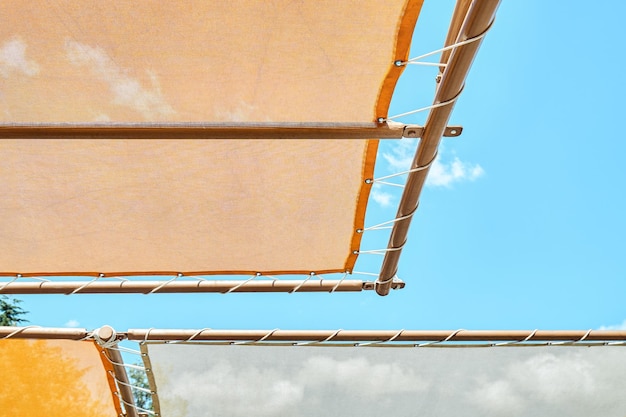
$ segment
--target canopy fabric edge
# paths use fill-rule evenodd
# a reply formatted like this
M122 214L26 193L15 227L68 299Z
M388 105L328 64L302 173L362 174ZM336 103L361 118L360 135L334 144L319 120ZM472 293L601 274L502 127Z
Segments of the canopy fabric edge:
M438 147L453 109L456 100L463 90L465 80L482 41L482 36L491 28L500 0L473 0L470 7L460 6L455 9L455 13L467 13L462 19L457 16L453 16L449 32L459 31L455 41L476 40L453 49L433 101L435 105L443 103L447 104L433 108L428 115L423 134L412 162L411 168L423 167L424 169L409 173L396 216L397 221L393 225L377 283L376 292L382 296L387 295L393 278L397 272L402 249L406 242L412 218L418 207L420 195L428 174L430 166L437 154ZM461 28L457 28L459 20L463 22Z
M366 212L373 183L375 163L377 156L379 140L369 140L365 151L365 155L363 159L363 163L361 179L362 179L361 188L357 200L350 254L348 256L345 265L345 272L352 272L358 257L358 253L362 239Z
M148 353L148 349L145 343L140 343L140 349L142 361L145 369L149 387L151 391L152 408L156 416L161 416L161 410L158 393L158 389L154 375L153 370L152 372L153 367Z
M123 415L122 410L120 399L115 393L119 391L116 382L116 378L119 378L118 373L120 372L116 368L107 357L106 349L104 349L94 340L92 343L94 347L98 351L101 361L106 373L106 377L111 393L111 395L116 412L118 416ZM127 417L137 417L136 414L132 414ZM128 397L123 399L127 401Z
M390 64L389 71L381 86L374 111L376 116L376 120L385 120L388 115L388 111L396 85L404 69L403 65L395 65L396 61L404 62L408 60L411 42L415 26L423 4L423 0L407 0L405 7L397 28L396 42L393 54L393 58Z

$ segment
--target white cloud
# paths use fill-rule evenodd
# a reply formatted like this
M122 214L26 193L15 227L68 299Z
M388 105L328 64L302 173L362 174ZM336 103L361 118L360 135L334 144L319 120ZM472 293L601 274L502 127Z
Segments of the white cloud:
M593 403L597 384L593 372L593 366L582 355L574 354L557 355L548 353L533 356L522 362L513 362L504 368L504 372L495 379L485 379L478 384L476 388L468 393L468 399L480 408L498 415L507 415L511 416L526 415L527 411L535 408L564 410L571 406L574 399L586 404Z
M70 319L69 321L65 323L65 326L68 327L78 327L80 325L79 321L74 319Z
M484 170L480 165L462 162L457 156L451 161L453 162L445 163L441 162L439 156L433 163L426 181L426 186L442 186L447 187L454 183L466 180L473 181L484 175Z
M21 39L16 37L5 42L0 48L0 76L7 78L13 71L28 76L35 76L39 71L39 66L35 61L27 59L26 54L26 44Z
M136 79L130 76L125 69L121 68L103 49L80 43L69 39L65 45L67 56L71 63L75 65L88 67L94 75L109 86L115 104L131 108L139 112L147 119L153 119L168 116L174 113L173 109L165 100L162 94L157 75L149 71L147 72L151 85L147 88Z
M619 324L604 326L604 325L599 328L599 330L626 330L626 319L620 324Z
M335 359L328 356L315 356L306 360L301 369L298 379L304 382L307 387L325 387L338 391L357 392L362 396L369 398L388 395L393 393L397 394L407 392L420 392L425 390L428 384L422 379L418 377L413 369L400 367L398 363L371 363L366 357L359 357L341 360Z
M403 138L387 151L382 153L383 158L387 161L390 172L401 172L410 169L411 163L412 163L417 145L417 139Z
M285 417L296 415L307 417L330 415L376 417L390 413L398 417L425 415L484 417L506 416L510 417L567 415L573 417L596 415L621 417L626 406L622 385L626 365L621 348L603 347L561 347L441 348L414 349L388 348L229 346L176 345L156 344L148 346L159 391L162 412L174 417L231 415L237 417L251 415Z
M445 156L444 146L440 145L438 157L436 158L431 167L426 182L426 186L437 187L448 187L457 182L466 181L473 181L483 176L485 173L484 169L478 164L473 164L461 161L457 156L451 162L442 162L444 154ZM387 163L389 172L401 172L409 170L411 166L417 146L417 139L411 139L406 138L394 143L394 146L382 152L382 156Z
M391 206L393 199L393 195L386 192L380 190L381 186L378 184L374 184L371 193L371 198L382 207L387 207Z
M190 370L170 379L166 383L170 388L170 399L165 399L164 407L172 409L184 409L188 415L203 415L208 410L228 410L230 416L271 416L283 413L300 402L304 395L304 390L301 385L287 379L289 375L283 375L271 369L264 369L253 366L239 366L228 361L220 361L207 369Z

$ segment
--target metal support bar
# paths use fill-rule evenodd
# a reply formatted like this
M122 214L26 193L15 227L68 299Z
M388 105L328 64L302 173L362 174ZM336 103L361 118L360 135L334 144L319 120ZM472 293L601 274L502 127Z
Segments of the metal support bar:
M104 348L106 356L108 356L112 363L116 380L120 382L117 385L121 399L124 404L124 408L126 412L126 417L140 417L135 407L135 402L131 387L129 386L130 382L124 366L120 364L124 364L121 353L115 347L111 348Z
M378 139L421 138L425 127L417 125L390 124L384 123L377 125L315 125L309 124L287 125L232 125L208 124L191 126L187 125L31 125L0 125L0 139ZM443 135L447 137L458 137L462 131L462 126L448 126Z
M332 280L328 279L316 280L252 280L248 281L240 280L213 280L175 281L109 280L104 279L90 281L57 281L25 282L15 281L5 284L0 291L0 294L68 294L131 293L213 293L244 292L356 292L374 289L374 283L360 280ZM397 283L395 287L402 288L404 283Z
M347 139L402 138L406 128L412 130L419 138L424 130L422 126L383 123L359 124L318 124L300 123L275 125L254 124L246 125L205 124L191 125L182 124L160 125L139 124L133 125L0 125L0 139Z
M455 99L461 92L470 67L482 40L478 40L459 47L452 51L442 76L441 82L435 96L434 104L449 102L450 104L434 108L430 112L427 119L419 146L416 152L411 168L426 166L436 155L439 144L454 106ZM390 290L391 278L397 274L398 265L403 246L407 238L412 216L406 215L414 212L418 205L419 197L427 176L429 168L411 173L408 178L397 212L396 219L404 218L394 223L388 245L388 249L394 249L387 252L384 257L376 288L377 293L383 296L388 294ZM476 37L484 33L490 26L494 18L496 10L499 4L499 0L474 0L468 9L456 41L459 42ZM460 17L456 16L452 18L452 25L459 21ZM455 12L462 11L465 7L456 7ZM450 30L457 30L451 26Z
M193 337L192 341L250 341L297 342L353 342L368 341L383 342L392 340L396 342L417 342L436 341L463 342L494 341L523 341L527 342L570 341L577 341L583 339L587 341L621 341L626 340L626 331L609 331L597 330L589 332L581 330L556 331L552 330L542 331L514 330L461 330L457 331L443 330L434 331L428 330L404 330L400 332L393 330L317 330L216 330L208 329L203 331L187 330L130 329L127 333L128 340L141 341L186 341Z
M601 342L626 342L626 330L454 330L285 330L244 330L186 329L130 329L125 332L117 332L118 339L126 339L139 342L148 341L234 341L305 342L363 342L367 341L380 342L487 342ZM0 326L0 339L9 336L16 339L58 339L81 340L90 334L84 329L63 328L7 327Z

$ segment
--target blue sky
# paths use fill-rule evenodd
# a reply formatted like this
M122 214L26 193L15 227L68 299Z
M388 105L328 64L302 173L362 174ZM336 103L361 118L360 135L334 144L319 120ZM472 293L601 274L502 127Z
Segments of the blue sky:
M626 325L623 301L626 271L623 242L626 231L626 201L622 187L626 169L621 159L626 147L620 136L620 119L625 88L620 78L623 46L619 34L626 5L608 1L600 7L578 1L569 3L503 1L494 26L483 43L450 122L464 126L462 137L444 139L439 161L439 177L431 176L431 186L424 189L398 273L408 286L383 298L372 292L337 294L231 294L78 296L22 296L31 324L59 327L73 325L92 329L108 323L117 329L139 328L336 329L584 329ZM411 51L414 56L439 48L443 42L454 2L426 0ZM435 68L411 66L406 70L391 109L392 114L428 105L432 101ZM403 150L416 145L407 141L403 144L383 143L377 171L380 176L391 172L389 160L401 159ZM396 210L373 201L368 212L368 224L393 217ZM371 232L363 249L378 249L387 246L386 232ZM374 269L379 257L372 260L362 257L357 269ZM381 188L391 199L397 203L397 191ZM419 123L425 119L420 114L401 121ZM454 165L458 176L449 180Z

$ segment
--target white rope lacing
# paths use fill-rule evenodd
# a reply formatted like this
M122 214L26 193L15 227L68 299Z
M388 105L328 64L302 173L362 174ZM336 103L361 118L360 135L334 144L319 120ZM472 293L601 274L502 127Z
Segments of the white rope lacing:
M376 284L380 285L384 285L389 283L398 282L402 282L402 281L397 274L394 274L393 276L383 281L380 280L380 275L376 282Z
M21 278L21 275L19 274L17 274L13 279L5 283L1 286L0 287L0 293L10 284Z
M493 346L505 346L519 344L524 343L528 341L537 333L538 329L535 329L525 338L521 340L517 341L504 342L493 344Z
M151 410L145 409L138 406L134 404L129 403L123 399L120 393L117 392L113 393L117 396L120 401L121 402L126 406L133 408L141 412L149 414L154 416L158 416L159 414Z
M104 278L104 274L100 273L99 275L91 280L80 286L74 290L70 293L64 295L71 295L75 294L79 292L83 289L102 278Z
M289 294L295 293L297 291L308 281L313 278L316 274L315 272L310 272L309 276L305 279L300 282L295 288L290 291L289 290Z
M134 369L140 370L145 372L148 369L143 366L132 364L122 363L124 362L120 363L114 361L107 355L105 350L102 351L104 357L108 360L107 361L113 365L121 366L125 368Z
M588 337L592 330L593 329L589 329L580 339L572 341L566 341L552 342L548 342L548 345L571 345L576 344L582 342Z
M147 295L152 294L156 292L170 283L184 276L182 273L179 273L171 279L162 283L147 293L145 294Z
M227 294L231 293L235 291L239 288L243 286L249 282L263 275L260 273L256 273L255 275L248 279L243 281L240 283L232 287L228 290L224 292L223 293L223 294Z
M51 282L49 281L51 280L40 277L34 277L36 276L30 277L25 277L21 274L15 274L17 275L10 280L10 281L6 282L1 286L0 287L0 293L9 285L18 280L27 278L42 282Z
M188 338L183 341L165 341L165 343L170 344L184 343L193 341L194 339L200 335L205 331L211 330L211 328L202 328L196 332Z
M116 382L117 383L131 388L135 390L141 391L153 395L157 393L153 391L152 390L135 385L128 383L122 381L117 378L114 372L109 370L108 372Z
M21 333L30 328L41 328L41 326L33 325L28 325L30 326L25 326L17 328L17 329L5 336L0 339L1 340L8 339L16 335Z
M95 282L106 277L104 273L100 273L98 276L80 286L74 290L70 293L64 295L72 295L78 293L82 290L93 284ZM120 280L121 281L127 281L129 280L121 277L107 277L107 278ZM51 281L47 280L45 280L49 282Z
M336 337L343 329L337 329L336 331L326 338L322 340L318 341L317 341L295 342L291 344L294 346L302 346L318 344L326 343L332 341L332 339Z
M402 249L406 243L406 241L399 246L395 247L390 247L383 249L366 250L362 251L354 251L355 253L360 255L362 254L383 255L384 255L389 252L391 252L398 251Z
M90 332L89 337L93 338L95 342L99 344L102 348L112 348L117 347L118 340L118 336L114 329L109 326L104 326L111 329L111 335L106 339L101 338L99 333L102 328L94 330L95 331Z
M260 339L252 341L244 341L230 342L231 345L242 345L255 344L260 343L266 340L274 334L275 332L281 330L277 328L272 330L262 337Z
M358 347L373 346L385 344L393 342L396 339L404 332L404 329L399 330L395 335L388 339L383 341L376 341L372 342L358 343L354 344L355 347Z
M436 151L434 156L427 164L420 166L404 171L397 173L392 174L377 178L373 179L373 183L375 183L392 186L403 188L406 187L402 184L400 184L384 181L384 180L425 170L431 167L437 157L438 151ZM363 230L368 230L367 228Z
M328 292L333 293L340 287L340 286L346 278L349 272L347 271L345 272L344 272L341 278L337 283L337 284L333 286L333 288Z
M450 45L436 50L410 59L404 62L400 61L396 61L394 65L399 66L410 64L423 65L442 67L447 66L447 63L420 62L422 59L447 51L481 40L489 31L492 27L495 20L494 18L490 23L486 30L480 34L476 36Z
M423 347L435 345L447 342L459 333L466 329L459 329L453 332L445 338L439 341L435 341L418 344L415 345L415 347Z
M377 273L365 272L357 271L353 271L352 274L355 275L359 275L372 276L377 277L380 275Z
M388 117L387 118L382 121L394 121L399 118L437 108L445 106L450 105L456 101L462 93L464 86L462 86L458 93L453 97L447 100L440 102L431 104L431 105L420 108Z

